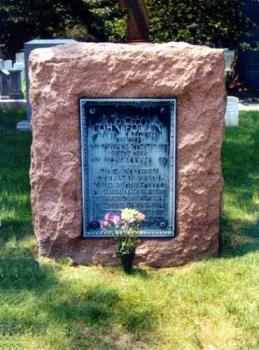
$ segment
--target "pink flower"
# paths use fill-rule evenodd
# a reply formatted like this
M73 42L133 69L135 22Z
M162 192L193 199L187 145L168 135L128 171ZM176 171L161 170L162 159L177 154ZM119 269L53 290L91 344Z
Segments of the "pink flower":
M106 213L104 217L105 222L106 221L110 221L114 214L112 213Z
M144 221L145 219L145 214L141 213L139 213L138 216L138 220L140 221Z
M119 216L118 215L114 215L112 219L112 223L113 221L114 225L119 226L121 225L121 220Z
M114 213L106 213L104 217L104 220L103 220L106 226L110 225L114 225L118 227L120 227L122 224L121 217Z
M104 220L101 221L101 228L104 229L109 225L109 222L108 221L104 219Z

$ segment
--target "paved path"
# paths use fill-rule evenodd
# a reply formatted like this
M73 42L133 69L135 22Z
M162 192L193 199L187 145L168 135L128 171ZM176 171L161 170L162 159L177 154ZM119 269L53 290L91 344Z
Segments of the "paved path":
M0 109L6 110L10 110L14 108L16 108L18 109L26 106L26 100L24 99L17 100L11 99L0 99Z
M259 104L257 103L239 103L239 108L240 110L249 111L256 110L254 111L259 111Z

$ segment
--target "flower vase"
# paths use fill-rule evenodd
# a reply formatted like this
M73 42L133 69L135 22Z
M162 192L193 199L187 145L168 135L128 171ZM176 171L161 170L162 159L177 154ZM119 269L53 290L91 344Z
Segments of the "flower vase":
M119 256L123 267L124 272L128 274L130 274L132 271L133 263L135 256L135 251L131 252L127 254L124 254Z

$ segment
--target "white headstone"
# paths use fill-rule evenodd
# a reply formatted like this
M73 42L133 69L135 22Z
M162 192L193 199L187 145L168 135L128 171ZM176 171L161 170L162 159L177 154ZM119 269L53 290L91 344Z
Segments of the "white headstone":
M16 126L17 130L23 131L27 131L31 130L30 122L26 120L21 120L23 121L18 122Z
M14 70L23 70L24 68L24 64L20 62L16 62L15 64L14 62L13 69Z
M9 71L10 70L12 69L12 60L5 60L4 63L4 69Z
M18 63L22 63L24 65L25 64L24 61L24 52L18 52L20 53L16 53L15 58L16 56L16 62Z
M224 49L225 66L225 70L228 72L231 71L232 66L234 59L235 55L235 51L234 50Z
M29 56L32 50L39 48L45 48L52 47L57 45L70 44L76 43L76 41L72 39L36 39L29 41L24 44L25 64L25 69L26 87L27 107L27 115L29 122L31 119L31 107L30 102L28 97L29 95L30 82L29 79Z
M236 97L228 96L227 98L227 102L225 116L225 124L227 127L234 126L238 126L239 118L239 99Z
M9 74L11 73L7 70L3 69L1 69L1 73L7 76L11 75Z

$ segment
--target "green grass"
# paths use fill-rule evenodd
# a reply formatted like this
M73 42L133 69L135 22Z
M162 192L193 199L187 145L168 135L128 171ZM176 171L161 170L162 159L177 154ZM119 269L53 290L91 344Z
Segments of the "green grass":
M13 239L23 240L28 235L32 236L33 231L31 221L30 203L28 173L30 161L30 151L31 137L30 133L23 133L15 130L17 122L25 118L25 110L9 112L0 112L0 187L0 211L1 229L0 240L9 241Z
M119 268L83 267L71 267L67 258L57 262L46 259L37 260L33 254L35 245L32 230L29 197L29 185L28 178L30 134L15 131L16 120L24 119L21 112L0 114L1 149L0 156L1 169L0 174L1 239L0 262L0 349L39 349L43 350L70 349L123 349L192 350L200 349L213 350L244 350L259 349L259 186L259 113L246 112L241 114L241 127L227 129L223 152L223 162L225 181L224 200L225 204L222 219L222 235L221 256L216 259L208 259L180 268L157 270L146 268L136 269L132 276L124 275Z
M243 112L241 115L241 124L239 128L233 128L227 129L226 137L223 149L223 169L225 181L224 201L225 203L222 219L222 225L223 237L228 248L225 252L226 255L242 255L252 251L258 250L259 246L259 150L259 112Z

